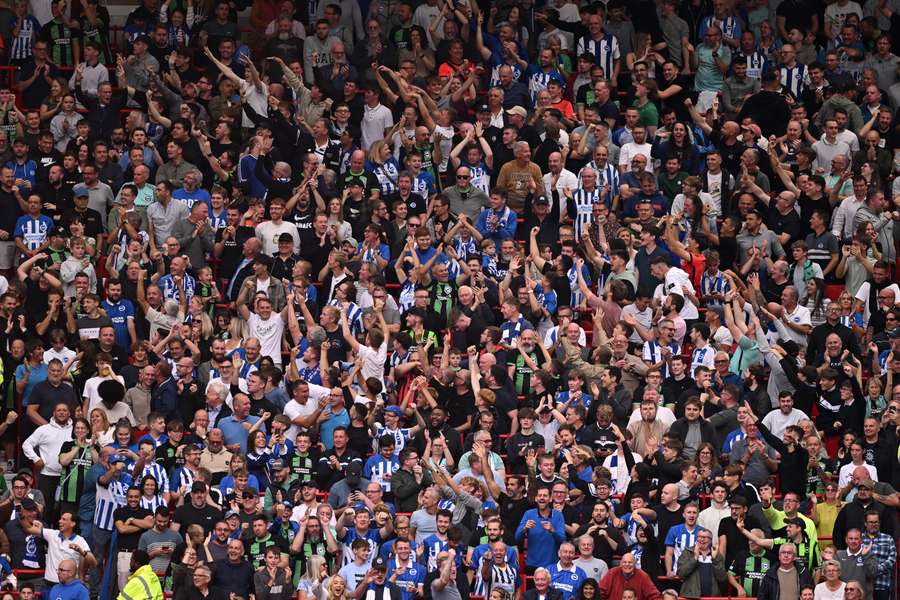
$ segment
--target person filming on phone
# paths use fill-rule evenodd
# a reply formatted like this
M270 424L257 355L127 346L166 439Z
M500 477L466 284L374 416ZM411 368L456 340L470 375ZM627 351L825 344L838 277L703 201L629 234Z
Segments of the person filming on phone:
M171 529L170 524L171 515L169 509L162 505L155 510L153 527L141 534L138 543L138 549L146 551L150 558L150 564L156 574L166 572L172 559L172 555L177 545L182 544L184 540L181 534Z

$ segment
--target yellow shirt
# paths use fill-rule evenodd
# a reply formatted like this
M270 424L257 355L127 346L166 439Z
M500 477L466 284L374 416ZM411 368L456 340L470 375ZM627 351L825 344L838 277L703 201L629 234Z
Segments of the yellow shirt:
M843 501L836 504L830 504L822 502L815 505L815 512L818 523L817 528L817 532L820 540L832 537L834 524L838 513L845 504Z

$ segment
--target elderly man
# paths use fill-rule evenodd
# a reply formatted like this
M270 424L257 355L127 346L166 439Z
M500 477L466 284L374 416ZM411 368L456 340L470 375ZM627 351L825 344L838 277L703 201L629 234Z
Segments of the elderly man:
M510 207L518 214L523 214L525 206L525 201L528 195L544 188L540 166L531 161L531 149L528 143L523 140L515 143L513 148L515 159L503 165L499 173L495 187L506 192Z
M173 200L172 193L174 187L172 183L166 180L159 180L156 185L155 191L156 195L156 202L147 207L147 217L149 224L148 232L150 235L151 249L155 250L165 242L166 238L170 236L176 223L187 219L190 213L185 203Z
M177 241L183 253L188 257L193 268L198 269L206 265L206 257L214 248L214 232L208 221L208 210L207 205L201 202L197 202L191 208L187 219L176 222L172 228L171 234Z
M872 551L872 545L862 546L862 532L857 527L847 531L845 538L845 548L838 551L835 558L841 567L841 578L846 581L855 581L861 584L865 594L865 600L873 600L874 582L879 569L878 558Z
M461 216L465 215L472 222L476 221L482 209L490 206L487 193L471 184L471 168L461 165L456 170L456 184L443 190L443 195L448 200L451 212Z
M600 600L617 600L622 598L624 590L631 590L634 594L636 600L659 600L662 596L650 578L643 570L637 569L635 556L630 552L623 555L618 566L610 569L600 582Z
M770 568L764 576L759 591L758 600L781 600L782 596L781 591L782 581L790 581L793 589L794 585L798 591L807 586L812 586L812 577L802 561L797 560L795 544L791 543L786 543L781 545L778 551L778 561L777 568Z

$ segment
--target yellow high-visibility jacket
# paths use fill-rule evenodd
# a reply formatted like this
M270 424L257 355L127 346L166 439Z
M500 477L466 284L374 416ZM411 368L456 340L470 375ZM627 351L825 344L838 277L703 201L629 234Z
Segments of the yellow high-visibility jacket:
M162 588L158 577L150 565L144 565L130 575L124 588L118 596L118 600L163 600L164 597Z

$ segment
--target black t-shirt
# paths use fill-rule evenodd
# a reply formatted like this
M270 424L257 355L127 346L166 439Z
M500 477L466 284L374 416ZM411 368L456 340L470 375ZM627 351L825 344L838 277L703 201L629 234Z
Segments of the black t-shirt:
M296 204L294 208L287 220L295 224L298 230L301 252L307 254L310 247L318 244L318 240L315 235L313 225L316 213L316 204L309 202L305 209Z
M142 507L133 509L126 505L115 510L114 515L114 521L120 521L124 522L131 518L134 520L140 520L152 515L150 511ZM140 537L145 530L134 533L118 535L118 550L131 551L137 550Z
M403 200L407 207L408 211L407 216L409 217L423 215L426 211L426 200L421 195L414 193L410 193L408 197L404 198L401 197L399 192L392 193L385 199L387 206L393 206L393 203L399 200Z
M229 279L234 275L236 270L242 259L243 244L248 239L255 236L255 232L252 227L240 226L236 228L233 239L226 240L223 238L224 228L217 230L215 236L215 242L222 242L223 246L218 273L219 277L225 279Z
M670 511L661 504L657 504L651 508L656 512L658 530L658 539L664 540L669 530L673 527L684 522L683 512L683 508L680 504L676 511Z
M198 509L189 501L183 505L176 509L173 521L179 524L181 531L186 531L189 526L193 524L199 524L204 530L204 534L209 534L212 530L216 522L223 517L222 511L211 506L206 505Z
M69 211L62 215L60 222L60 227L67 230L75 218L79 217L84 226L84 235L87 237L98 238L103 232L102 222L100 214L95 209L86 208L83 213L73 210Z
M329 365L334 363L336 361L341 361L342 362L347 360L347 353L350 349L348 344L344 338L341 328L339 328L332 332L326 331L326 336L330 344L327 356Z
M497 397L494 405L496 417L493 429L499 433L510 433L512 422L507 413L518 409L518 404L517 399L511 385L507 384L506 386L497 389L491 388Z
M776 234L786 233L791 237L786 244L782 244L783 248L788 248L795 241L805 238L804 228L799 215L795 210L791 209L786 215L782 214L775 208L774 202L769 211L767 222L768 227ZM810 229L807 225L806 230Z
M776 11L777 17L785 17L785 30L788 31L793 28L797 28L801 31L807 31L811 29L812 17L815 12L810 4L804 0L786 0L780 3Z

